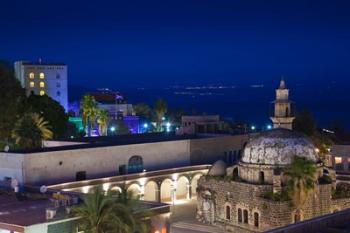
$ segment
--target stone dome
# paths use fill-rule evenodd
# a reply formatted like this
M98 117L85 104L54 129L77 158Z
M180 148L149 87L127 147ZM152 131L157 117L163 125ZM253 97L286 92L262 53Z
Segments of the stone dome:
M275 129L261 133L257 136L251 139L246 146L244 150L243 156L241 161L245 163L267 165L286 165L290 164L295 156L304 157L309 160L316 162L318 161L318 157L315 151L315 148L311 140L304 135L291 130L279 128L280 129Z
M226 175L226 170L227 166L225 162L221 160L217 160L219 161L216 161L210 169L208 173L208 175L215 176L221 176Z

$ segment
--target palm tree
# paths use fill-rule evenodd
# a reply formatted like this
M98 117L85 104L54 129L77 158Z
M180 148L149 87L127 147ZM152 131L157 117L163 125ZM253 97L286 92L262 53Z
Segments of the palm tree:
M144 233L148 232L148 228L144 221L144 217L148 216L150 215L149 211L143 210L140 208L141 204L139 200L135 197L134 193L129 191L123 187L120 192L117 192L116 197L115 204L116 202L115 210L118 215L122 217L123 221L124 222L129 226L132 233L136 232L140 233Z
M157 131L161 131L161 125L162 119L165 115L166 112L167 114L167 103L162 99L157 99L156 103L155 104L155 110L157 125Z
M17 121L12 132L12 136L15 140L16 144L18 144L21 148L25 149L29 149L40 148L42 145L42 140L52 139L53 134L50 129L49 122L45 121L43 117L36 113L26 113L22 118Z
M284 174L287 180L288 193L290 197L293 201L293 204L298 208L305 203L307 199L310 192L314 190L316 179L316 175L317 169L315 165L312 161L305 159L306 158L295 156L290 166L285 169Z
M87 134L89 136L91 136L91 128L93 123L96 119L97 111L97 105L96 101L94 97L90 95L84 95L81 101L81 110L83 121L84 126Z
M73 212L76 216L81 217L80 226L84 232L89 233L113 233L118 232L133 233L130 228L124 221L123 216L119 216L116 210L120 208L120 209L124 209L125 207L121 205L117 205L114 198L110 194L105 194L101 186L99 186L94 189L92 193L86 194L83 199L83 204L82 204L74 209Z
M98 117L97 121L99 125L99 129L100 135L105 136L107 136L107 131L109 119L109 114L108 110L104 109L100 109L99 111L98 109Z

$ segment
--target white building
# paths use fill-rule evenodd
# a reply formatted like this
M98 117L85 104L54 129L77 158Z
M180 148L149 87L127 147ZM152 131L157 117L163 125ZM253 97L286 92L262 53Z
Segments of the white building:
M53 63L42 63L40 59L38 63L27 61L19 61L15 62L15 73L16 77L20 82L22 86L26 89L26 94L29 95L33 93L37 95L47 95L58 102L68 111L68 104L67 69L67 65L63 64Z

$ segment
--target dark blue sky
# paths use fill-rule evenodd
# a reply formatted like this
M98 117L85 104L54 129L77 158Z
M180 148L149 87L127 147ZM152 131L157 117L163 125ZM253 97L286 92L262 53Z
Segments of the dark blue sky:
M350 1L330 1L282 0L272 1L230 0L224 1L216 0L136 1L129 0L117 1L79 1L75 0L47 1L24 1L8 0L0 2L0 59L12 61L22 59L36 60L40 57L45 61L66 62L69 66L69 74L70 84L88 87L109 87L116 88L149 86L165 86L177 84L219 83L230 84L274 83L284 74L290 83L332 82L341 83L349 83L350 71Z

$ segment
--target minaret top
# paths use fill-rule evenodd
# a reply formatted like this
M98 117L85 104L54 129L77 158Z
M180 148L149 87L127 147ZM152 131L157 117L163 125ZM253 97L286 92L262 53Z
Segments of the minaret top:
M279 89L286 89L285 81L283 77L282 76L282 80L281 78Z

